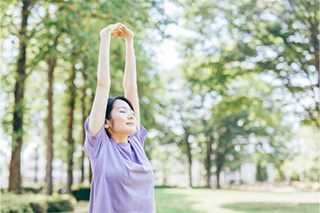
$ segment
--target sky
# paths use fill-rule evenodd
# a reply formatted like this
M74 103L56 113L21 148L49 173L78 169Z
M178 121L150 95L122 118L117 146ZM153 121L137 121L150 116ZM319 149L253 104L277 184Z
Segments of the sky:
M175 24L170 24L166 29L166 33L172 36L173 37L169 39L165 39L158 45L160 46L155 46L152 48L156 48L156 60L159 65L160 65L159 69L172 70L183 61L179 58L179 53L177 50L177 43L175 42L175 38L180 35L184 35L189 33L188 31L180 27ZM174 17L177 10L176 6L168 1L169 0L165 0L164 3L164 8L169 17Z

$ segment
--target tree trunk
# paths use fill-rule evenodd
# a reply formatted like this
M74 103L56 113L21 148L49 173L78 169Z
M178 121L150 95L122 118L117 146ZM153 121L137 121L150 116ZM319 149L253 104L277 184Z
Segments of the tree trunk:
M186 145L188 158L189 168L188 167L189 175L189 186L192 187L193 187L192 184L192 161L191 148L190 143L188 141L189 134L187 132L186 134Z
M68 166L67 169L67 175L68 173L67 182L67 187L68 193L72 194L71 193L71 189L73 181L73 161L74 145L74 141L72 136L73 130L73 115L75 104L76 89L74 83L75 76L76 74L75 66L76 65L72 64L72 70L70 78L70 82L68 90L70 95L69 99L68 112L67 122L68 132L67 140L68 144L67 161ZM73 52L73 57L74 59L75 55Z
M165 168L163 168L162 172L163 170L163 180L162 185L165 186L167 185L167 178L168 174L167 173L167 169Z
M85 66L84 68L83 76L84 80L84 84L82 90L82 96L81 100L82 108L82 147L84 147L85 140L86 134L84 124L87 117L88 116L86 110L86 106L85 102L86 96L87 80L87 76L88 74ZM81 160L81 183L85 182L84 181L85 174L84 171L84 159L85 155L84 151L82 151Z
M281 168L282 163L278 164L280 165L275 164L280 176L280 180L286 180L286 177L284 173Z
M53 102L52 98L53 94L52 89L53 85L53 76L54 68L56 64L56 58L55 56L51 57L49 55L48 68L48 73L47 71L48 76L48 80L49 84L47 92L48 108L47 130L47 154L46 175L46 184L47 182L46 193L48 195L52 195L52 189L53 185L52 180L52 171L53 151Z
M217 180L217 186L216 184L217 189L218 189L222 188L220 186L220 176L221 168L217 166L216 176Z
M217 172L216 170L217 178L217 189L219 189L221 188L220 183L220 173L222 170L223 166L225 162L225 158L227 153L228 153L228 142L229 140L231 144L231 134L229 129L227 128L225 139L222 139L220 140L216 149L216 162Z
M222 157L218 155L216 155L216 168L217 166L216 174L217 182L216 186L218 190L219 189L221 188L220 183L220 174L222 170L223 163L223 159L221 159Z
M316 15L313 17L309 16L308 19L310 28L310 43L314 50L313 52L315 60L315 64L316 70L318 74L318 79L317 86L320 87L320 73L319 64L320 66L319 59L319 42L317 37L319 32L318 27L319 20L317 18L319 17ZM312 9L312 7L309 2L306 2L307 7L308 9ZM317 126L319 125L318 123Z
M38 183L38 168L39 154L39 149L38 151L39 147L38 145L35 150L35 155L36 153L35 158L35 170L34 183Z
M263 181L261 164L262 163L258 162L257 166L256 170L257 168L256 177L257 181Z
M29 8L32 2L33 1L28 0L22 1L23 5L21 13L21 28L19 34L19 54L17 64L17 71L15 87L14 94L14 102L13 123L13 127L12 146L11 144L12 151L10 165L9 184L8 191L10 192L21 193L21 180L20 157L21 149L23 141L23 124L24 106L23 102L24 94L25 81L27 76L25 68L26 60L26 55L27 41L26 34L27 22L29 14Z
M208 141L207 146L206 162L205 165L207 174L206 175L206 186L207 188L211 188L211 182L210 184L211 174L211 161L212 149L213 139L214 141L213 135L211 135Z

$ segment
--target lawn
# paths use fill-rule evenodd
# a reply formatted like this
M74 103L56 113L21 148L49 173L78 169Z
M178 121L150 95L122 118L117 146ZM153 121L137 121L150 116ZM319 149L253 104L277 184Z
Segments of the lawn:
M316 192L304 192L284 193L262 192L250 192L246 191L224 190L202 189L161 188L156 188L155 193L157 213L189 213L196 212L203 213L207 212L228 213L252 212L271 213L299 212L318 213L319 211L319 201L320 195ZM88 212L88 202L79 202L76 208L75 212Z

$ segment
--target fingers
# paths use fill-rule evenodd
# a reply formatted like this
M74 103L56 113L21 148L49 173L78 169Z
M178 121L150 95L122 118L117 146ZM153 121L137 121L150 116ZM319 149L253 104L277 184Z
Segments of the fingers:
M114 24L114 29L118 28L121 24L122 23L118 23Z
M122 24L118 24L116 28L112 31L111 35L114 36L121 37L123 34L124 33L123 26Z
M118 24L114 24L110 26L110 28L112 31L112 32L120 26L120 23L116 23Z
M110 34L113 36L121 37L120 36L122 35L122 31L118 31L120 30L117 28Z
M117 23L116 25L115 23L112 31L111 36L123 37L125 40L128 36L130 37L133 33L126 27L127 26L121 23Z

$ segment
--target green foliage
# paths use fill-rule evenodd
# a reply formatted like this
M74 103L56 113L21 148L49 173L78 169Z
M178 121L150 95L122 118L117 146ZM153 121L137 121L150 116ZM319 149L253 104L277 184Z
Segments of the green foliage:
M256 180L259 181L266 181L267 179L267 174L266 167L261 165L261 164L259 161L256 168Z
M1 212L6 213L15 213L30 212L34 212L30 204L29 200L23 199L18 199L18 195L15 195L7 193L1 195Z
M74 198L69 195L61 195L49 196L41 195L25 194L19 195L7 193L2 194L1 204L1 212L6 212L10 213L14 212L18 213L23 212L36 212L34 213L43 212L53 212L72 211L74 207L75 203Z
M77 201L81 200L85 200L89 201L90 197L90 187L78 187L77 189L73 189L72 192L73 196L75 197Z
M75 202L73 198L71 196L67 195L58 195L60 196L55 196L48 198L46 202L47 204L47 212L58 212L69 211L73 211Z
M318 78L319 69L317 55L319 47L316 37L319 37L319 31L314 27L319 25L318 15L319 11L315 10L317 4L315 0L310 2L285 0L276 2L250 1L212 1L208 0L197 2L186 0L176 0L176 5L182 12L183 21L179 26L188 30L194 34L179 38L180 47L184 61L181 66L183 77L189 84L192 96L198 95L209 99L211 116L207 121L203 121L198 133L203 133L207 139L213 134L215 141L213 151L216 167L220 159L224 168L238 169L243 159L250 159L259 164L263 158L263 165L269 162L274 163L281 180L285 178L283 164L294 155L294 149L289 143L293 143L294 137L292 125L300 121L309 125L319 126L319 102L315 97L319 89ZM296 111L297 105L304 109L303 113ZM308 171L316 171L315 167L310 166ZM206 149L205 144L197 143L200 147ZM292 117L299 118L292 122ZM284 109L292 107L290 111ZM304 171L304 176L309 172Z
M137 65L138 86L140 98L141 123L149 129L157 127L153 113L154 105L159 102L158 97L154 95L160 87L157 73L151 60L153 53L146 51L145 47L156 42L151 34L147 34L148 30L164 37L165 27L170 21L164 13L162 1L115 1L102 2L90 1L62 1L35 1L30 10L31 11L28 22L28 27L24 35L19 35L19 28L16 21L21 19L21 9L22 3L17 3L13 1L6 1L1 4L1 13L2 43L6 52L11 54L5 54L4 67L1 78L1 96L6 100L2 122L3 130L7 141L14 141L11 137L23 136L24 146L30 143L38 143L39 147L46 146L45 140L47 136L46 126L47 112L47 101L46 94L48 61L54 57L57 61L53 76L53 100L54 158L59 158L66 162L66 141L68 136L66 130L67 106L70 98L66 87L71 83L69 78L72 66L76 66L76 77L74 83L76 87L76 99L73 137L77 148L74 156L80 157L82 150L81 146L82 142L81 132L83 124L81 106L82 88L85 88L86 96L84 101L86 109L83 116L89 116L97 83L96 78L100 38L99 31L110 24L120 22L127 25L135 33L135 49ZM19 39L24 39L27 44L26 66L25 67L27 75L25 89L24 104L19 106L20 111L24 110L23 130L13 133L12 129L14 102L14 85L22 80L15 72L17 65ZM110 63L112 83L110 96L123 95L122 80L125 61L125 45L123 39L113 37L111 46Z
M294 153L291 157L284 160L284 164L282 165L282 169L286 171L288 176L293 180L304 181L319 181L319 174L320 169L319 160L319 153L314 150L319 150L319 134L318 129L306 126L303 126L296 134L296 138L292 145Z
M282 82L280 86L286 88L288 93L292 94L294 103L301 105L304 109L304 113L296 112L303 122L309 125L319 126L319 102L316 98L316 91L319 90L319 78L317 77L319 73L319 54L319 43L317 37L319 37L319 30L315 27L319 25L319 10L316 10L318 4L317 1L293 1L284 0L271 3L260 4L260 1L235 2L232 1L224 2L225 5L222 10L228 22L230 36L238 43L246 40L247 49L239 45L234 51L238 54L244 54L247 56L246 60L254 62L256 72L260 72L267 73ZM296 81L305 82L300 84L295 83ZM257 50L251 53L250 50ZM306 104L307 99L310 104Z
M42 192L43 188L44 187L39 187L33 186L35 187L29 186L24 186L26 187L22 187L22 193L27 193L38 194Z
M284 0L271 2L255 1L204 1L181 0L170 1L183 11L170 19L165 13L163 1L158 0L138 1L120 1L114 0L106 2L74 0L76 1L37 1L32 7L26 35L18 36L19 30L15 22L20 16L21 5L12 1L4 1L1 5L1 13L2 43L10 43L9 56L4 53L4 66L1 78L1 96L5 99L2 126L7 141L14 141L12 137L24 136L25 145L36 142L40 147L45 146L47 106L46 96L48 60L53 57L58 58L54 73L53 97L54 103L54 157L66 162L67 130L66 125L67 107L70 97L67 91L68 84L74 83L76 88L76 99L74 115L73 136L77 147L73 156L78 159L81 154L83 116L88 116L90 112L97 83L96 78L100 40L99 31L111 23L121 22L127 25L134 33L139 98L141 111L141 122L149 131L153 138L147 139L145 147L148 157L158 158L163 164L159 167L166 175L177 161L186 162L186 141L190 142L192 156L201 160L205 159L208 138L213 135L214 139L212 160L223 159L222 169L228 167L232 170L237 170L243 159L250 159L264 167L266 163L273 162L279 173L279 179L284 179L284 169L296 178L304 176L309 180L318 180L319 167L315 164L320 158L315 155L316 143L307 143L310 150L300 149L297 153L290 144L293 138L290 113L296 109L286 110L288 106L300 104L304 110L295 114L307 125L318 123L319 103L315 97L319 88L317 77L319 72L317 64L319 48L318 39L319 12L316 7L317 1L292 1ZM166 35L165 27L175 19L181 18L176 24L196 34L190 36L176 38L180 45L180 53L184 61L178 69L160 73L152 59L156 55L150 47L160 42ZM22 81L15 71L18 55L12 54L18 50L19 39L25 39L27 43L26 71L27 75L24 100L20 106L15 107L20 113L24 111L23 131L12 132L14 101L14 88L16 81ZM123 95L122 83L125 61L125 45L123 39L113 37L111 44L110 65L112 82L110 96ZM80 188L74 191L76 199L88 199L88 188ZM81 110L82 87L86 93L84 115ZM76 77L73 83L69 78L72 66L76 66ZM248 146L253 146L255 154L248 152ZM272 76L273 82L268 82L263 78ZM36 192L34 188L25 189L31 192ZM184 138L187 131L190 138ZM274 84L277 79L280 84ZM52 204L52 208L59 208Z

